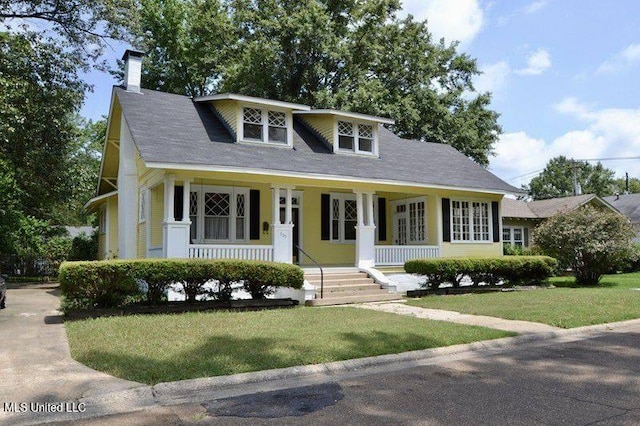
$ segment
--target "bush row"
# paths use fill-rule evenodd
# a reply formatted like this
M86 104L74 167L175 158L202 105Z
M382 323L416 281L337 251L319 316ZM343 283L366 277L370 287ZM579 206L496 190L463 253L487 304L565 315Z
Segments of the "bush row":
M545 256L505 256L492 258L456 258L418 259L407 261L404 265L406 272L427 276L427 281L426 285L433 289L438 289L443 283L448 283L458 288L462 280L466 275L476 287L482 283L489 285L494 285L501 282L512 285L529 284L534 284L542 282L554 274L558 264L555 259Z
M134 300L144 300L152 304L160 302L171 284L181 284L185 293L187 301L195 301L197 296L205 293L218 300L231 300L234 287L241 285L255 299L260 299L273 292L275 287L286 287L301 288L304 280L302 270L297 266L279 263L255 261L222 260L140 259L79 262L66 262L61 265L59 275L60 285L67 309L83 309L120 306ZM216 284L214 292L205 290L202 286L213 280Z

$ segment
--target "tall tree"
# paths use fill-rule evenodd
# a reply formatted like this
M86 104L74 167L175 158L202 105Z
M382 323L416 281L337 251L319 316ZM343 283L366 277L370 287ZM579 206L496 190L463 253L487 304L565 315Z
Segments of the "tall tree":
M528 187L523 187L533 199L545 199L570 196L574 195L574 173L583 194L592 193L601 196L612 195L615 191L615 182L614 177L615 173L611 170L606 168L599 162L595 165L585 162L576 162L563 156L559 156L550 160L541 174L532 179Z
M400 0L312 0L304 2L287 0L142 0L140 12L141 21L131 28L135 32L134 43L151 54L145 60L143 82L147 87L190 95L200 95L218 91L228 91L325 107L389 116L397 120L393 130L402 136L452 145L479 163L485 165L501 130L497 122L498 114L489 108L490 94L474 92L471 78L479 73L475 60L457 52L457 43L445 45L443 41L434 41L425 22L416 21L411 16L401 20L396 14L401 10Z
M70 143L76 135L76 127L72 114L80 108L87 86L78 75L78 58L34 33L15 35L0 32L0 158L8 162L20 187L19 207L24 214L43 219L52 218L52 207L67 196L72 184L67 178Z
M109 39L115 38L120 39L126 35L126 27L132 20L131 14L135 9L135 0L0 0L0 22L7 32L14 33L22 33L37 28L40 35L48 38L58 44L74 50L76 54L80 55L83 66L98 59Z

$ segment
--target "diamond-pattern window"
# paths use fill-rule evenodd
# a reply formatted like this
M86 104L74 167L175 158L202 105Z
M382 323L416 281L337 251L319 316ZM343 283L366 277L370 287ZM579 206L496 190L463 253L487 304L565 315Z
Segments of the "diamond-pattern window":
M236 199L237 206L236 209L236 216L239 217L244 217L245 215L245 195L243 194L237 194Z
M229 216L229 209L230 205L229 194L225 193L205 193L205 216Z
M373 126L371 125L360 124L358 127L358 133L360 138L372 139L373 137Z
M345 220L351 221L352 220L356 220L357 218L357 205L355 200L345 200L344 204L345 206Z
M342 135L352 136L354 132L353 131L353 123L349 122L342 121L338 121L338 132L341 136Z
M338 199L334 199L333 202L333 219L337 220L338 219L340 218L340 200Z
M189 215L192 216L196 216L198 213L198 193L196 192L191 192L190 194Z
M286 117L284 112L270 111L268 113L268 117L269 125L272 126L282 127L286 127Z
M244 122L254 124L261 124L262 122L262 112L260 109L252 108L244 108Z

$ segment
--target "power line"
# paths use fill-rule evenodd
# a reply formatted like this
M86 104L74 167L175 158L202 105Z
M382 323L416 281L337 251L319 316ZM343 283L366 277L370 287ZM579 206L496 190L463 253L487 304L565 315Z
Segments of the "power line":
M629 160L635 160L640 159L640 156L630 156L628 157L611 157L603 158L581 159L574 159L572 160L578 162L599 161L606 161ZM508 182L516 181L529 176L537 174L543 171L544 169L537 170L526 173L507 179Z

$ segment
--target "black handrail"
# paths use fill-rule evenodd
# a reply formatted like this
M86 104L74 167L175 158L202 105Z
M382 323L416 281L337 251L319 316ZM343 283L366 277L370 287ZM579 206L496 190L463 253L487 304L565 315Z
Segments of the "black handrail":
M321 277L321 287L320 298L323 299L323 270L321 266L307 253L301 248L297 245L295 247L301 252L305 255L319 268Z

